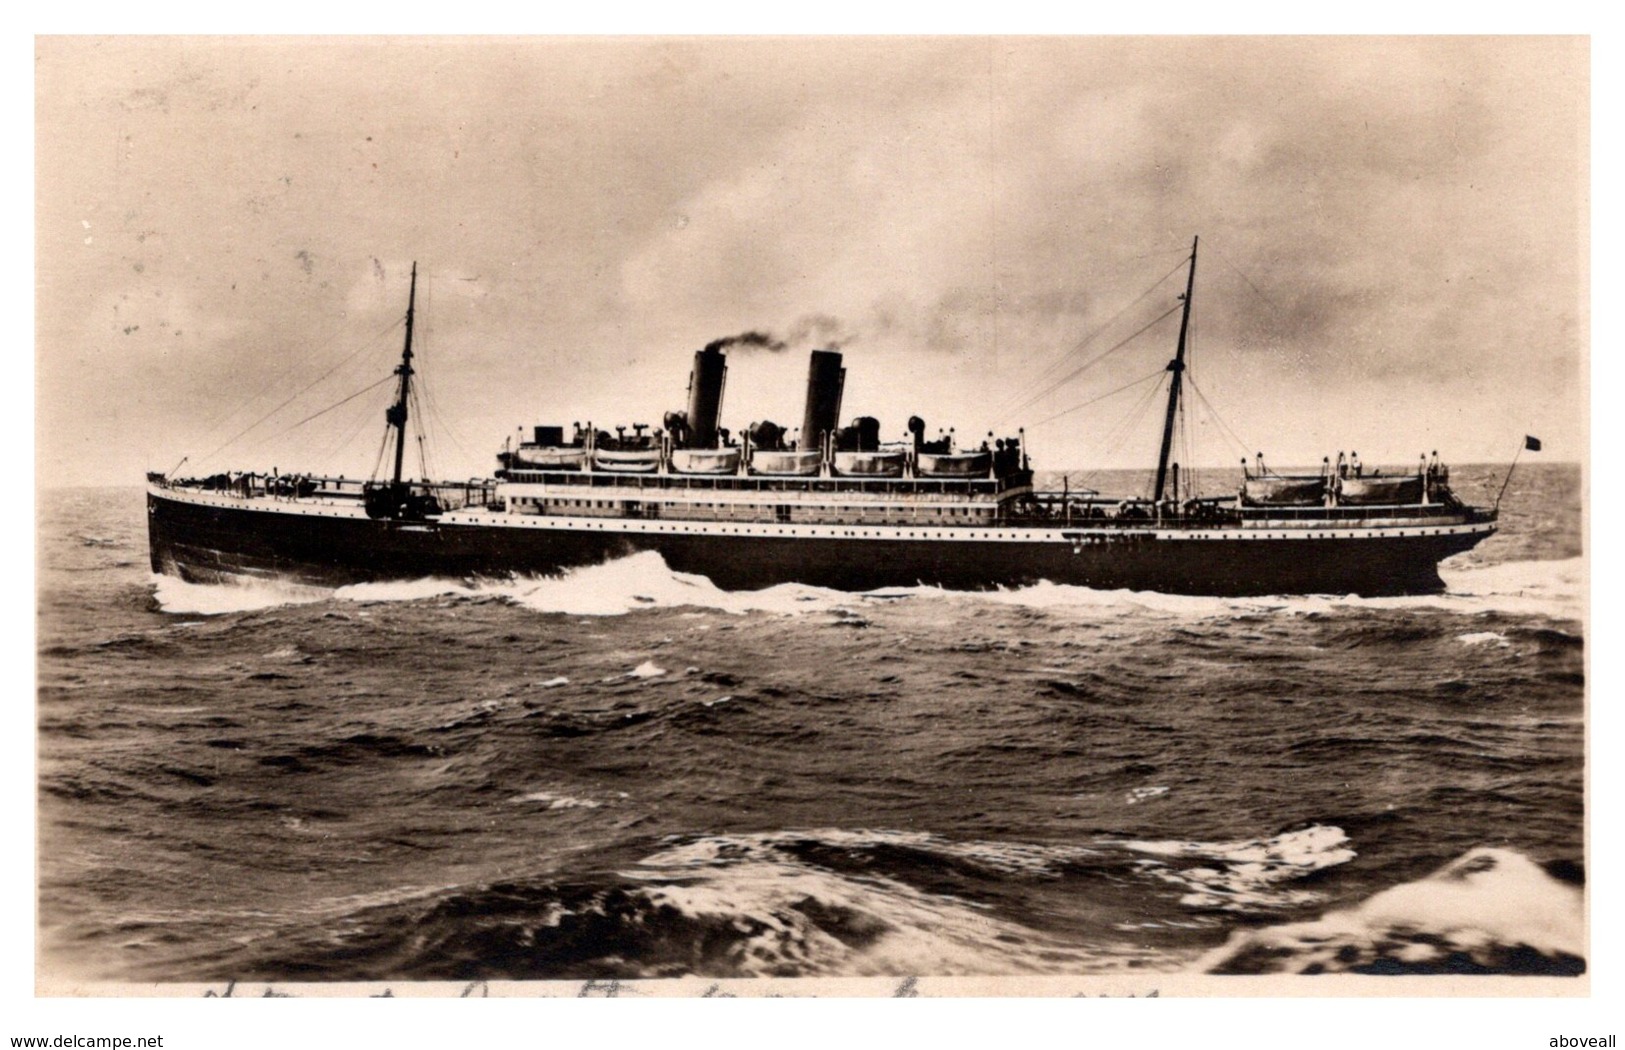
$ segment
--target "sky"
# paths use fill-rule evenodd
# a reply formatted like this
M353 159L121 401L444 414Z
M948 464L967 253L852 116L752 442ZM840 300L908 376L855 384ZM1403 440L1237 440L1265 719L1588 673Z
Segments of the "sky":
M1356 449L1367 464L1407 465L1436 448L1449 462L1505 461L1534 433L1551 459L1584 460L1588 437L1589 49L1583 37L1119 37L849 38L39 38L36 42L36 458L42 484L134 484L149 469L370 473L376 464L413 261L419 268L417 331L430 474L447 478L489 475L504 439L537 423L650 424L683 405L693 351L714 339L761 330L785 349L732 349L722 424L800 423L808 350L838 345L848 370L842 419L871 414L896 438L911 414L972 440L1022 427L1039 468L1141 467L1155 463L1162 405L1154 387L1176 344L1185 259L1198 235L1187 461L1211 467L1259 450L1280 466Z

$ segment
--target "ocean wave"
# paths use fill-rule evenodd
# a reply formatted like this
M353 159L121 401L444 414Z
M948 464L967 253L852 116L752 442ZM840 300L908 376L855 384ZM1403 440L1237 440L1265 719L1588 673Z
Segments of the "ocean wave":
M949 905L974 909L981 936L958 938L956 962L937 958L936 967L966 965L942 972L1005 973L1064 970L1061 959L1096 973L1127 966L1172 965L1166 953L1153 965L1134 943L1113 941L1109 932L1142 934L1148 925L1179 926L1212 910L1262 915L1323 900L1323 893L1298 886L1303 879L1356 857L1341 829L1317 825L1270 836L1225 842L1094 839L1079 843L1036 843L983 840L958 841L928 832L832 829L677 839L622 874L628 879L683 886L683 908L703 910L726 898L742 909L775 907L772 902L748 898L808 892L810 879L817 887L816 900L883 921L915 949L943 944L917 938L923 900L930 902L932 931L942 933L946 916L934 910ZM1143 892L1129 912L1094 932L1085 948L997 918L973 902L978 887L1007 886L1010 878L1058 884L1087 897L1109 884L1117 894L1125 876L1138 882ZM895 972L896 946L876 942L856 967L847 959L842 972Z
M1316 920L1240 932L1197 964L1200 971L1225 974L1297 973L1430 974L1517 974L1572 975L1584 972L1585 921L1583 895L1577 886L1558 878L1523 854L1507 849L1476 848L1424 879L1383 890L1354 908L1331 911Z
M821 861L820 850L847 855L894 841L941 842L904 833L819 832L707 837L675 842L621 871L515 880L439 893L434 900L360 909L343 917L340 935L324 934L319 943L303 929L252 949L257 958L237 970L275 975L293 962L318 979L363 979L380 973L421 978L650 978L682 976L741 977L1019 974L1173 968L1128 936L1115 943L1078 946L991 914L988 908L957 896L913 886L903 874L886 870L851 871ZM564 796L538 792L518 799L552 807Z
M538 612L604 616L621 615L647 609L700 608L740 615L751 613L795 614L811 611L826 612L854 602L853 594L797 584L784 584L756 591L725 591L703 576L677 572L669 568L657 552L641 552L597 565L571 570L557 577L530 578L489 584L487 593L496 593L518 605Z
M1249 929L1211 952L1191 944L1189 930L1215 930L1214 901L1235 898L1221 925L1311 899L1292 885L1354 857L1340 829L1317 825L1277 834L1230 841L1090 839L1072 844L953 839L930 832L839 828L671 837L637 861L613 870L547 874L355 901L316 931L302 922L251 946L230 964L233 975L272 978L296 971L307 979L500 979L1082 974L1192 970L1216 973L1313 972L1580 972L1584 928L1576 890L1513 852L1479 849L1422 882L1399 886L1316 921ZM612 801L545 789L523 791L508 802L548 810L591 811ZM1039 899L1087 901L1087 925L1053 928Z
M172 576L152 573L153 597L164 613L190 615L218 615L257 611L284 606L319 602L332 597L332 590L282 580L245 577L229 577L217 583L191 583Z
M582 616L617 616L650 609L697 608L739 615L757 612L789 615L811 611L828 612L853 603L854 594L796 584L785 584L757 591L725 592L705 577L672 571L657 552L641 552L599 564L572 569L557 576L462 580L435 577L324 587L256 577L227 576L214 583L190 583L168 575L152 574L154 599L165 613L219 615L331 600L358 603L412 602L433 599L502 600L536 612Z
M1100 851L1086 846L949 839L933 833L883 829L823 829L775 832L736 836L704 836L685 839L641 861L644 867L667 869L705 869L751 857L780 859L812 849L827 859L831 850L864 855L865 861L880 849L896 854L907 850L933 863L952 862L982 869L988 873L1056 876L1062 865L1100 856Z
M1029 586L986 592L949 592L934 588L915 588L914 594L1051 609L1160 614L1185 618L1207 618L1254 614L1301 616L1327 613L1341 609L1438 609L1470 615L1494 612L1577 620L1583 618L1588 588L1586 561L1578 558L1559 561L1530 561L1483 565L1445 561L1440 570L1447 589L1441 594L1367 598L1357 595L1290 595L1237 598L1211 597L1122 590L1102 590L1043 582Z
M1442 562L1439 572L1447 587L1443 594L1404 597L1357 599L1358 604L1377 609L1435 608L1466 614L1500 613L1566 620L1584 620L1589 591L1588 562L1583 557L1552 561L1524 561L1485 565L1472 564L1459 557Z
M871 870L859 878L804 859L797 843L832 849L874 848L885 835L825 833L708 839L663 851L624 873L656 909L668 910L703 929L732 932L717 939L722 950L707 961L714 973L736 976L775 976L1035 973L1078 968L1097 970L1128 965L1126 955L1099 944L1088 949L1066 945L1038 932L994 916L964 899L923 890L895 875Z
M511 803L521 804L530 803L540 804L549 810L578 809L595 809L602 804L596 800L564 795L548 791L536 791L517 796L508 800Z
M1318 892L1294 888L1290 884L1323 869L1346 863L1357 856L1343 830L1336 827L1316 825L1266 838L1219 843L1192 841L1124 841L1123 847L1149 857L1139 865L1152 876L1185 891L1180 898L1180 904L1193 909L1244 912L1304 905L1320 899Z

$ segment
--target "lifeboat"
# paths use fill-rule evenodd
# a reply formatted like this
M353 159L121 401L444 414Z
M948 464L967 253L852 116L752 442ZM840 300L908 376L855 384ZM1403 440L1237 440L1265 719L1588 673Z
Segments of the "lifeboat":
M1326 493L1326 479L1319 475L1306 476L1284 476L1250 477L1244 481L1240 495L1243 504L1255 506L1319 506L1324 504Z
M906 454L900 451L878 452L837 452L834 457L834 469L836 474L848 476L896 478L903 476Z
M711 450L699 449L674 449L671 454L670 469L676 473L704 475L730 475L738 472L741 454L737 448Z
M752 453L749 470L753 474L779 476L818 476L822 454L816 450L794 451L773 451L757 450Z
M657 471L660 464L661 453L659 449L617 450L598 449L593 451L593 464L595 469L607 472L624 473L652 473Z
M522 470L563 470L576 471L582 469L586 458L586 450L582 448L522 446L517 450L507 454L507 465L509 469Z
M1352 505L1398 505L1419 504L1423 501L1424 489L1424 478L1419 475L1397 475L1393 476L1368 476L1341 478L1338 483L1338 503Z
M992 463L992 453L987 451L956 453L918 453L916 465L916 474L921 477L964 478L981 476L989 473Z

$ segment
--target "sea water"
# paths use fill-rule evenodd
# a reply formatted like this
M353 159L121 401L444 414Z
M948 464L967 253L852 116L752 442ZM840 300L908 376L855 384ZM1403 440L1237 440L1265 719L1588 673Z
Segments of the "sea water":
M1216 599L1042 585L976 594L906 587L861 596L794 585L731 593L643 554L549 579L429 580L328 589L265 582L196 586L149 572L140 489L53 490L41 493L39 564L39 901L42 973L113 982L1298 972L1567 974L1584 972L1584 628L1587 606L1578 467L1522 465L1505 498L1502 533L1444 566L1445 594L1380 600L1338 595ZM1458 489L1492 495L1504 468L1458 470Z

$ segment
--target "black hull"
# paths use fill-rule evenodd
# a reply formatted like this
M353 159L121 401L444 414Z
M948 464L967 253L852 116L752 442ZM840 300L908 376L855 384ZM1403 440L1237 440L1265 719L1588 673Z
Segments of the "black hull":
M1213 596L1325 593L1381 596L1441 592L1437 563L1482 541L1487 530L1315 538L1224 535L1160 539L1147 531L1102 542L1053 542L1053 530L1029 530L1033 540L850 539L827 537L617 531L614 519L589 529L524 528L515 526L397 522L208 505L147 494L152 569L195 582L212 582L230 577L273 577L326 586L433 576L459 578L547 575L643 551L656 551L673 571L702 575L726 590L750 590L790 582L853 591L922 584L957 589L982 589L1039 582Z

